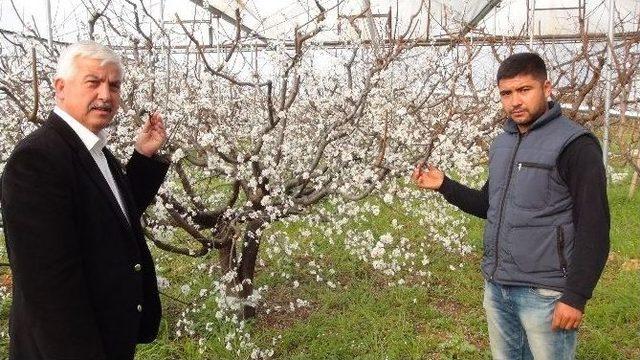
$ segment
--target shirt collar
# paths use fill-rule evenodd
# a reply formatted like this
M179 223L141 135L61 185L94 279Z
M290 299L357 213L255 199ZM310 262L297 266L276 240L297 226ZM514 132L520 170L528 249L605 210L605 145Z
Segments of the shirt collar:
M67 123L78 136L89 151L96 150L101 151L108 142L110 135L107 129L103 129L96 135L66 112L56 105L53 110L61 119Z

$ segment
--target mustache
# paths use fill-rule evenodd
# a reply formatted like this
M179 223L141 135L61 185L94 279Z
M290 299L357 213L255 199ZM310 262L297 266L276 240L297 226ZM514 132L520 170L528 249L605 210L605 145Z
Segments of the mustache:
M111 103L107 102L95 102L90 104L89 109L92 110L96 109L103 110L111 111L113 110L113 106Z

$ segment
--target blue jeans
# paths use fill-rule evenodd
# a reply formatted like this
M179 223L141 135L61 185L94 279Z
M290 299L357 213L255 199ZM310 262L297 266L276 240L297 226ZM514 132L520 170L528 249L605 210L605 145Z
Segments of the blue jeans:
M485 280L484 305L488 323L491 350L493 358L497 360L569 360L574 359L577 337L577 330L565 331L567 330L553 331L551 327L555 303L562 296L560 292L552 290L520 286L509 286L496 284Z

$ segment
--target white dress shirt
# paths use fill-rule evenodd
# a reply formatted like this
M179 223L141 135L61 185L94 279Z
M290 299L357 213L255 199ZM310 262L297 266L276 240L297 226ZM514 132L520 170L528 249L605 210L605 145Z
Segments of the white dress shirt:
M109 133L104 128L96 135L66 112L60 108L56 106L53 111L68 124L79 137L90 153L112 192L128 222L129 221L124 203L119 189L118 188L108 165L107 160L102 150L105 146L109 137Z

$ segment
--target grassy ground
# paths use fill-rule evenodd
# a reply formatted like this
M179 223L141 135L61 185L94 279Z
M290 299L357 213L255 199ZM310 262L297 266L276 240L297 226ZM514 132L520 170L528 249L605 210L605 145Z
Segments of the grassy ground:
M274 348L274 358L286 359L489 359L488 340L482 305L482 280L479 270L482 223L472 218L468 241L477 246L473 253L465 257L463 269L447 271L448 264L459 259L445 253L440 254L443 261L434 260L432 267L433 276L428 286L386 286L388 279L368 265L353 257L338 245L323 244L323 266L334 268L340 285L335 289L311 281L301 281L301 285L294 289L286 282L270 276L264 269L258 275L255 283L271 285L266 297L270 303L287 303L298 298L308 299L312 306L289 313L267 313L259 310L257 318L250 326L254 341L263 347ZM640 359L640 280L639 276L640 248L640 193L632 201L626 198L627 186L617 185L610 188L609 195L612 218L612 252L604 273L586 310L586 316L579 336L578 359ZM214 326L205 339L207 352L200 354L196 337L175 337L175 325L185 305L163 296L164 316L160 338L155 343L138 347L137 359L245 359L248 353L234 354L225 349L223 339L228 327L215 320L215 303L211 300L205 302L207 308L199 310L197 322ZM192 289L207 287L212 279L201 271L194 271L195 261L182 257L165 257L160 263L162 273L175 284L190 282ZM4 301L0 310L0 331L6 331L8 301ZM0 337L0 359L6 356L6 337ZM383 211L379 217L385 224L392 214ZM269 271L286 271L295 273L296 269L282 269L275 265ZM175 289L166 290L179 298L181 293ZM279 339L272 345L274 336Z
M260 312L253 326L253 334L259 344L270 348L271 337L280 337L275 346L275 358L287 359L490 359L486 327L482 305L482 279L479 272L481 245L482 221L471 219L469 240L477 249L465 259L466 266L462 270L448 271L444 265L455 259L445 259L434 264L434 274L430 286L398 287L386 287L387 279L369 266L350 256L339 245L326 247L325 265L336 269L342 285L336 291L309 281L293 291L287 282L280 283L260 273L256 283L268 283L272 286L268 301L285 303L298 297L312 300L312 308L307 311L276 315ZM640 193L632 201L626 198L626 185L611 186L609 194L612 217L612 252L604 273L586 310L586 317L580 333L577 359L640 359L640 311L640 283L638 268L640 257ZM140 348L138 359L184 358L189 359L243 358L228 353L219 343L223 333L212 333L208 341L213 348L199 355L195 341L181 339L173 342L167 332L157 344ZM382 224L391 215L383 211L380 216ZM173 306L181 307L165 299L170 314Z

